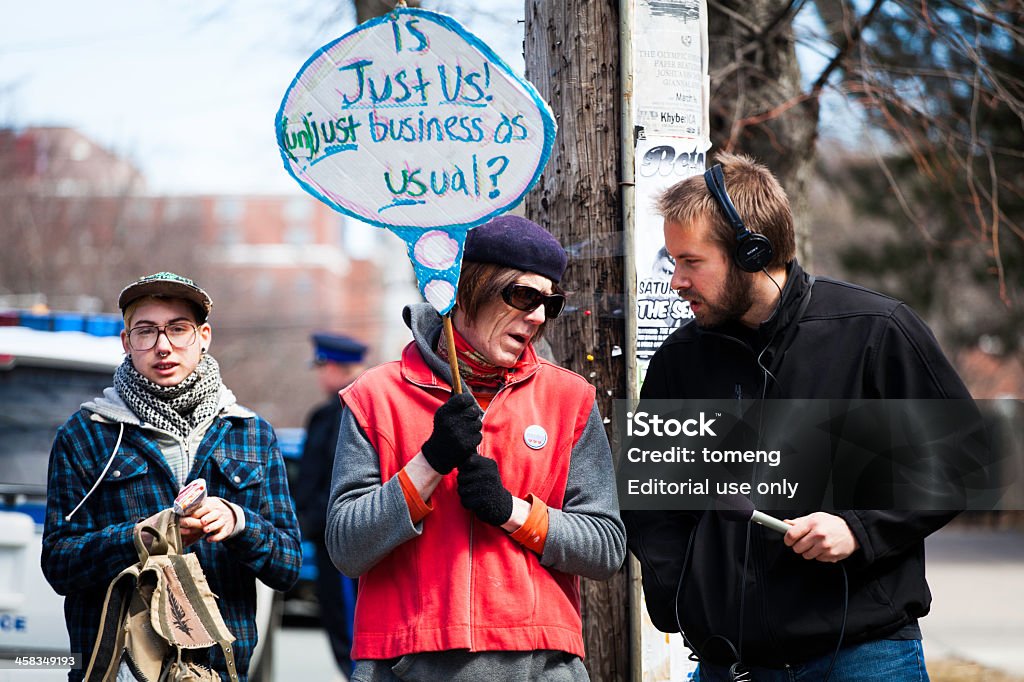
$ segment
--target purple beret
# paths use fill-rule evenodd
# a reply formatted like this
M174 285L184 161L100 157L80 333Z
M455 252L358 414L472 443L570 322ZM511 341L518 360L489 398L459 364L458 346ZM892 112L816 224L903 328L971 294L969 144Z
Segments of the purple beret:
M513 215L503 215L469 231L464 250L464 260L496 264L544 276L556 283L560 281L567 265L567 254L556 238L543 228L528 219Z

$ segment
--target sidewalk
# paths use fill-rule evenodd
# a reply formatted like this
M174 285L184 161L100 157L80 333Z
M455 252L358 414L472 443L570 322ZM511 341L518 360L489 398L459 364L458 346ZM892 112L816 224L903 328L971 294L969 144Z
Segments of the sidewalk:
M926 541L926 573L933 597L932 612L921 621L927 659L957 658L1016 674L1024 670L1024 532L956 527L939 531Z

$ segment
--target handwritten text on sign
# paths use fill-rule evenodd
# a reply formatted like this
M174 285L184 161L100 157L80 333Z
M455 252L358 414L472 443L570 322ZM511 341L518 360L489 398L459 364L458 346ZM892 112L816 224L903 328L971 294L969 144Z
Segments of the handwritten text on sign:
M448 17L423 10L402 9L365 24L313 54L288 89L277 118L278 141L286 168L307 190L339 211L378 226L396 228L454 228L453 233L471 228L517 204L539 176L551 151L556 123L546 105L530 84L515 75L489 48Z

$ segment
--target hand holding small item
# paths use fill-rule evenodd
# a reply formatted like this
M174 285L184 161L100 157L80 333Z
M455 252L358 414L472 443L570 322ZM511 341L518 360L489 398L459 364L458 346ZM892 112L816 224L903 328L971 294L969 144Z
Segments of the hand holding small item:
M220 542L231 536L236 524L235 513L229 504L220 497L206 497L205 482L199 479L192 483L202 483L202 492L186 495L190 486L183 489L175 503L175 510L178 511L180 499L183 514L180 520L180 526L183 544L188 545L202 537L211 542Z
M207 499L207 488L205 479L196 479L182 488L175 500L173 506L174 511L180 518L179 525L184 546L189 546L201 538L204 534L201 524L195 524L188 518L205 504Z
M235 513L226 501L218 497L208 497L205 479L196 479L188 484L180 491L173 504L173 511L180 517L179 525L183 546L187 547L203 537L212 542L219 542L231 536L236 524ZM156 527L159 512L142 521L139 525ZM141 537L147 548L151 548L154 537L149 533L142 530Z
M200 478L191 482L180 490L172 505L174 513L180 517L191 514L201 506L206 499L207 489L205 479ZM183 547L193 543L201 537L203 533L194 529L191 525L180 524L181 535ZM160 511L139 523L138 527L157 527ZM141 538L147 549L151 549L154 538L152 534L144 530L141 533Z
M226 501L218 497L208 497L201 506L189 516L181 518L181 530L183 543L187 545L205 536L206 540L212 542L220 542L231 536L235 527L235 514Z

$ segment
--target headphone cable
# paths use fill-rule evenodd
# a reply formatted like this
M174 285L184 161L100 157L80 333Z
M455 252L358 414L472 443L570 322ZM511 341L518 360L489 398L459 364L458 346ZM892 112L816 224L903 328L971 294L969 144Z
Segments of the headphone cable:
M682 627L679 611L679 605L681 594L681 590L687 570L697 530L698 519L690 533L677 586L673 607L673 612L678 630L686 646L692 650L692 655L687 658L699 663L701 656L697 648L688 639Z
M751 531L752 523L748 522L746 527L744 551L743 569L740 578L740 594L738 632L738 647L737 662L742 663L743 644L744 638L745 606L746 583L748 570L748 564L750 552Z
M824 678L824 682L828 682L842 646L848 614L849 590L849 586L848 575L844 564L841 560L838 565L841 570L841 574L843 583L843 604L841 625L838 639L835 650Z
M778 332L778 327L773 332L771 338L758 355L756 360L757 364L765 374L762 392L762 401L766 397L768 381L769 376L775 384L778 385L778 380L762 362L763 355L771 346ZM779 293L779 298L772 313L768 319L777 315L782 305L783 291L780 285L768 272L766 268L762 268L761 272L775 285Z
M748 524L746 535L746 549L744 555L744 570L741 579L741 611L739 629L739 650L726 636L714 634L705 639L701 645L701 649L710 642L717 639L722 640L732 653L736 662L728 669L732 682L750 682L749 672L742 663L743 611L747 565L749 555L750 525ZM684 556L673 605L673 612L678 630L686 646L692 650L692 654L688 656L689 660L700 663L703 657L698 648L689 639L682 628L679 607L682 586L684 582L692 552L696 530L696 524L690 534Z

